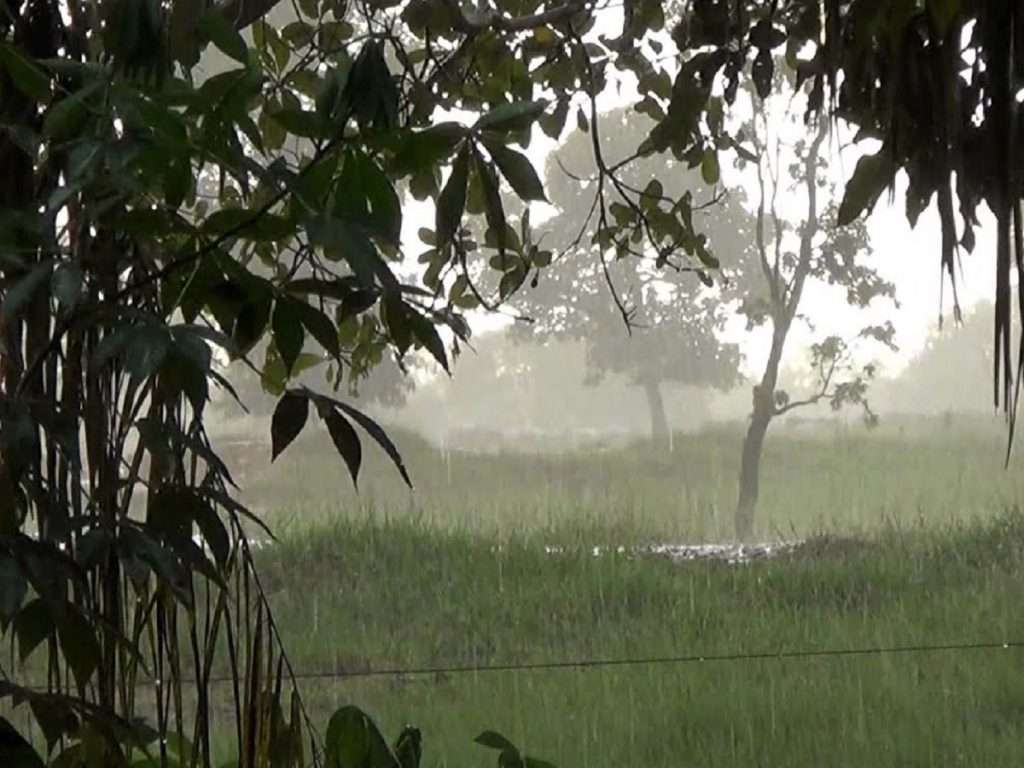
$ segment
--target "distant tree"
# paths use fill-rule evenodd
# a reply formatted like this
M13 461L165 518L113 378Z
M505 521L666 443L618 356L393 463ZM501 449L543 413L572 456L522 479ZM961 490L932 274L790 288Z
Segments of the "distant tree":
M735 523L737 537L744 540L752 534L759 491L760 464L764 442L772 420L795 409L826 402L836 411L846 405L860 405L869 424L876 418L867 401L868 384L874 376L875 365L858 363L856 350L864 341L893 347L894 328L890 323L867 325L847 338L836 335L820 337L810 345L813 380L808 392L795 396L778 387L790 332L798 323L815 332L815 320L807 316L803 303L808 287L815 283L841 288L847 306L863 310L878 300L893 300L895 288L864 262L871 249L867 230L862 220L841 227L833 190L825 175L827 162L822 150L828 134L828 122L820 119L813 134L790 145L782 137L794 119L792 110L774 103L782 98L762 98L750 90L753 119L745 126L752 139L758 194L754 243L757 251L757 267L738 275L745 294L739 309L746 317L749 329L765 326L771 333L769 354L758 382L754 385L751 417L743 445ZM788 220L779 212L778 195L791 190L798 191L804 211L797 221ZM736 163L743 168L749 161L741 157Z
M516 326L513 338L533 342L540 339L578 340L585 345L587 384L595 385L611 374L620 374L644 392L649 408L651 437L656 440L666 440L669 430L663 395L664 384L725 389L738 381L739 347L719 339L727 313L720 290L710 290L692 268L682 266L652 252L620 253L618 258L607 258L588 240L580 238L597 219L589 197L580 193L580 178L593 163L591 128L580 128L548 159L547 174L550 199L559 212L542 226L549 236L539 244L543 263L558 255L533 286L520 291L512 304L533 322ZM707 233L708 249L732 269L738 269L751 249L743 244L742 232L752 232L752 217L733 198L712 204L717 178L687 170L684 164L662 157L641 159L624 167L620 181L624 189L642 192L641 201L653 213L655 200L687 205L700 195L710 205L697 213L700 231ZM633 110L615 110L602 117L600 139L606 163L616 164L630 157L638 141L653 125L649 118ZM613 192L609 209L621 226L639 220L626 198ZM609 285L621 300L618 306L609 300ZM583 179L584 185L596 183L596 179Z
M995 309L991 302L984 301L965 313L960 323L948 322L932 329L922 349L914 355L898 376L878 384L876 400L888 410L909 413L934 413L950 411L970 411L989 414L994 411L989 393L994 352L992 329ZM1018 344L1019 335L1014 328L1013 343Z

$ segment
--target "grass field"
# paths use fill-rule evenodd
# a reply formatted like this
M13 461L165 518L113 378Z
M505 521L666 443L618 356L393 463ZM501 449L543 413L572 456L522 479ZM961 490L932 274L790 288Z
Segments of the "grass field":
M455 453L447 458L408 436L403 443L419 492L412 499L398 492L380 462L371 462L358 499L345 489L346 478L325 450L305 450L259 480L283 503L274 517L284 532L280 543L261 554L262 567L292 659L299 669L353 671L366 669L530 663L574 659L711 655L1024 639L1024 519L1013 510L1024 495L1019 470L1002 471L1004 442L998 431L938 429L932 433L867 435L856 430L770 440L765 466L761 530L766 535L820 535L790 556L742 566L590 554L592 545L716 539L727 534L738 434L725 430L679 439L672 454L642 445L554 457L505 451L486 456ZM363 706L392 735L409 721L424 729L426 766L490 765L494 756L471 742L480 731L492 727L559 766L1016 766L1024 761L1024 649L1009 649L800 659L641 665L577 670L451 674L306 682L305 693L321 717L343 702ZM554 543L567 549L558 556L544 553Z
M642 442L549 454L517 451L515 444L495 442L493 451L486 454L455 450L444 453L409 432L394 431L417 489L410 494L377 447L368 447L358 495L327 437L312 430L271 466L268 445L247 448L248 468L240 473L247 496L279 530L302 529L326 520L409 519L440 530L475 532L494 537L539 530L567 532L580 526L605 531L628 540L720 541L731 536L742 431L736 425L676 437L673 451ZM859 534L892 526L933 525L990 518L1024 500L1024 476L1016 459L1009 471L1003 471L1006 432L999 422L971 421L947 429L938 421L924 426L869 431L860 426L826 428L802 433L779 431L768 436L763 466L758 531L763 538L790 538L820 532Z

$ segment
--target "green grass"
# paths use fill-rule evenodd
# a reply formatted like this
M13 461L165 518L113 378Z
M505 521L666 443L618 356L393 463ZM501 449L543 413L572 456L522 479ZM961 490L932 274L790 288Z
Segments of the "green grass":
M300 528L339 516L349 519L407 519L445 530L470 531L498 537L541 529L582 527L612 529L630 537L712 542L731 536L742 431L735 425L676 437L673 452L643 443L601 450L593 448L551 455L516 452L509 444L488 455L458 451L443 454L415 435L395 430L395 438L406 459L417 490L409 494L377 448L368 448L358 495L325 435L315 433L301 439L271 467L261 449L241 477L249 499L267 515L277 529ZM904 431L891 426L873 433L859 426L801 434L777 430L769 435L763 465L758 534L765 537L803 536L822 531L864 533L894 525L940 525L988 517L1024 501L1024 472L1003 470L1005 433L987 422L965 422L962 427L943 429L939 423L926 430Z
M521 663L582 658L620 658L1024 639L1021 568L1024 558L1024 519L1011 515L973 525L881 530L864 539L821 539L798 555L744 566L588 555L587 545L609 534L598 528L514 533L495 553L492 538L465 531L442 531L422 523L338 520L325 527L294 533L263 557L262 567L292 659L302 669L359 670L369 668ZM495 728L560 766L1012 766L1024 759L1024 650L996 650L899 655L658 665L578 670L462 674L307 683L306 694L321 717L342 703L357 703L375 716L390 735L410 721L424 728L428 766L482 765L493 758L470 740L484 728ZM562 556L544 555L543 545L554 539L580 542L577 550Z
M301 671L500 665L580 659L618 659L1024 640L1024 515L1024 479L1017 463L1003 471L1005 433L976 422L943 429L942 423L868 433L858 428L771 434L764 463L758 534L767 537L815 537L795 554L742 566L591 554L592 546L728 539L741 432L730 426L677 438L672 453L645 443L548 455L503 447L490 454L441 453L410 433L395 434L418 489L409 495L378 451L368 449L358 496L324 436L304 437L272 467L253 463L239 478L282 538L257 556L292 663ZM471 742L483 729L499 729L527 751L565 768L755 766L1017 766L1024 760L1024 649L1007 649L548 670L306 680L302 690L318 723L339 705L353 702L372 714L391 738L410 721L424 730L426 767L493 765L494 754ZM228 723L223 691L213 698ZM563 546L563 555L545 554L545 545Z

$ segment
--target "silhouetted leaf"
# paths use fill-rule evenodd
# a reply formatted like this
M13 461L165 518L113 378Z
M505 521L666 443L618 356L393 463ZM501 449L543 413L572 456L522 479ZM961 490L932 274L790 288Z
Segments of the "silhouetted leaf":
M328 354L335 358L340 357L340 348L337 329L333 322L323 311L300 300L293 300L295 310L307 332L321 345Z
M50 97L50 77L36 64L23 56L19 49L6 43L0 43L0 62L10 77L15 86L25 94L40 102L45 101Z
M476 169L482 187L485 207L485 215L489 228L494 234L499 257L504 260L506 249L506 221L496 174L492 166L488 163L474 149L474 154Z
M451 242L459 228L465 207L468 176L469 148L467 144L460 152L453 164L451 173L439 197L436 210L436 220L435 229L438 245L443 246Z
M344 706L335 712L329 722L324 741L326 762L328 768L401 768L375 724L365 713L353 706Z
M283 299L279 299L274 306L272 322L274 342L285 368L286 374L291 374L296 360L302 351L305 335L301 316L295 307L295 302Z
M358 486L358 476L362 459L362 447L357 434L349 422L335 409L327 408L321 414L325 422L332 440L339 454L345 462L352 477L353 484Z
M521 199L525 201L547 201L543 186L529 159L524 155L494 142L485 142L488 151L503 175Z
M23 661L31 654L34 649L56 630L47 603L41 598L36 598L22 606L14 620L14 628L18 641L19 658Z
M54 295L64 308L70 308L76 305L81 295L83 278L82 273L77 265L69 263L60 266L53 274L52 288Z
M385 452L396 466L407 485L412 488L412 482L399 452L385 432L374 420L357 409L342 402L334 403L349 416L374 439Z
M489 730L483 732L474 739L477 744L503 752L507 751L518 752L517 748L505 737L499 733Z
M77 607L69 602L58 624L58 637L62 653L80 686L84 686L98 667L101 653L100 646L93 627Z
M447 373L451 373L444 344L434 324L426 317L414 309L410 309L409 314L412 331L415 336Z
M865 156L859 159L853 175L847 183L843 199L838 212L837 222L841 227L849 224L859 217L862 213L871 211L883 191L892 183L895 169L884 149L877 154Z
M287 391L280 399L273 414L271 426L272 454L272 461L276 459L301 432L308 419L309 402L307 397L297 391Z
M242 37L219 9L215 9L203 15L199 22L199 31L222 52L233 59L244 65L248 63L248 49Z
M704 152L701 162L701 174L703 179L706 184L711 185L717 184L720 179L720 170L717 152L712 148L707 148Z
M6 718L0 716L0 765L11 768L45 768L45 763L32 747L30 743L22 736Z
M474 131L488 130L506 132L520 131L530 127L544 112L548 104L544 99L526 102L518 102L499 106L486 113L478 119L474 127Z
M8 321L17 315L21 310L34 296L37 290L49 280L53 267L52 262L45 262L36 266L26 275L19 278L9 290L7 290L0 305L0 320Z
M0 552L0 629L5 630L20 608L27 592L27 582L16 561L13 557L5 553Z
M390 167L397 175L402 176L432 170L438 165L446 161L467 132L466 128L460 124L452 122L443 122L422 131L411 133L403 137Z
M406 726L400 734L396 742L394 751L400 768L419 768L422 758L422 736L420 730L412 726Z

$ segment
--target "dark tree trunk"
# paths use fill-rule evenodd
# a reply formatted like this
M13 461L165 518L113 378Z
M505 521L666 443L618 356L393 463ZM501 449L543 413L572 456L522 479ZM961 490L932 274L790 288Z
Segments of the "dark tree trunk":
M750 422L743 445L741 460L738 501L735 513L735 528L737 540L744 541L750 539L753 533L756 508L759 494L759 484L760 462L765 438L772 414L757 413L755 408L755 413Z
M663 443L667 441L669 436L669 430L666 412L663 398L659 383L653 380L642 383L649 409L651 425L651 439L657 443Z
M775 395L782 355L790 322L784 320L776 325L770 353L761 381L753 390L753 406L750 423L743 444L739 481L737 506L735 512L735 534L739 541L749 540L754 531L755 513L759 495L760 464L764 442L769 425L776 414Z

